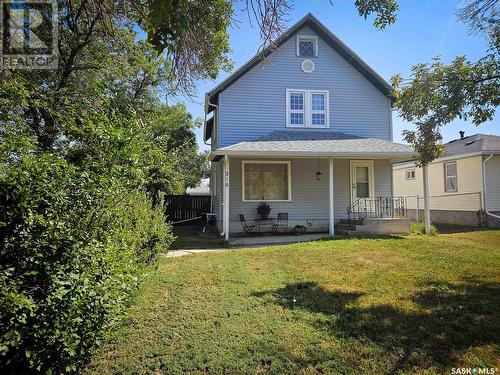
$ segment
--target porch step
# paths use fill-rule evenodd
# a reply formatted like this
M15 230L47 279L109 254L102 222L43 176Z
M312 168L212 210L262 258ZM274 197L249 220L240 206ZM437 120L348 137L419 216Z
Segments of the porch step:
M348 237L353 235L355 232L356 231L341 229L337 229L336 227L335 231L335 235L346 236Z
M350 219L340 219L339 224L348 224L359 225L363 225L364 221L364 219L348 220Z
M335 223L335 230L356 230L356 224L341 223L337 223L336 225Z

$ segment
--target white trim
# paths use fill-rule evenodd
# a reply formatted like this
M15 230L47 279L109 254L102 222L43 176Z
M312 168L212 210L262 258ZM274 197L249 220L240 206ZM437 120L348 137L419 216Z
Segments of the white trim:
M313 73L315 69L315 65L314 62L310 59L306 59L302 61L301 65L301 69L304 73L309 74ZM310 70L306 70L305 65L305 64L309 63L311 64L311 68Z
M331 157L329 160L329 233L330 237L333 237L335 233L334 224L334 167L333 160Z
M353 192L355 188L352 184L355 183L355 171L354 169L356 165L367 166L368 168L369 197L372 198L375 196L374 191L374 165L373 160L350 160L350 175L349 184L350 190L349 188L352 203L357 197L354 197Z
M389 119L390 137L390 141L392 142L394 141L393 132L393 113L392 115L393 110L391 100L392 99L388 99L389 113Z
M485 155L487 156L492 154L495 155L500 155L500 151L478 151L478 152L448 156L438 158L432 161L430 164L440 163L441 162L457 160L472 157ZM416 165L415 161L404 161L406 162L401 162L393 166L394 170L405 169L417 166Z
M317 151L318 152L309 151L305 152L301 151L250 151L228 150L223 149L211 152L211 156L216 155L227 155L245 157L266 157L305 158L330 157L350 159L351 158L387 159L394 158L405 158L414 157L415 153L401 152L385 152L381 153L371 152L338 152L340 153Z
M451 161L443 163L444 183L444 192L447 193L457 193L458 191L458 165L456 161L456 160L452 161ZM455 178L455 189L451 190L448 190L448 183L447 185L448 178ZM455 175L448 175L448 170L447 166L454 164L455 166Z
M330 128L329 117L329 90L317 89L294 89L286 88L286 127L297 128ZM290 107L290 93L302 93L304 96L304 110L292 110ZM323 94L325 101L325 107L324 111L312 110L312 94ZM290 113L303 113L304 117L304 124L291 124ZM325 125L312 125L312 114L325 114Z
M229 207L230 195L230 169L229 156L226 155L224 158L223 167L223 227L223 233L226 241L230 240L229 239L230 225Z
M286 89L286 126L291 127L302 128L307 127L307 107L308 107L307 103L308 97L307 90L303 89ZM303 110L292 110L291 107L290 95L294 93L298 93L303 94ZM303 124L291 124L290 113L303 113Z
M242 160L242 169L241 167L242 173L241 179L242 185L242 202L263 202L261 201L270 202L292 202L291 181L291 161L280 161L258 160ZM262 200L262 199L255 200L245 199L245 164L287 164L287 169L288 199L284 200L272 200L266 199Z
M410 181L415 180L416 176L416 169L414 168L410 168L412 169L406 169L405 172L405 181ZM413 173L413 177L408 178L408 173L414 172Z
M297 34L296 39L296 56L299 57L303 57L307 58L314 57L318 57L318 36L312 35ZM300 56L299 44L301 40L306 41L313 41L314 45L314 55L312 56Z

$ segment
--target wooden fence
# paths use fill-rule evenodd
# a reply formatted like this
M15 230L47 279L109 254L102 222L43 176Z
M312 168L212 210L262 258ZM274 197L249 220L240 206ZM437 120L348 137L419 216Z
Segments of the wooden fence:
M165 201L165 212L167 216L167 220L170 222L177 222L188 219L197 218L202 214L211 212L211 195L205 195L195 196L193 195L167 195Z

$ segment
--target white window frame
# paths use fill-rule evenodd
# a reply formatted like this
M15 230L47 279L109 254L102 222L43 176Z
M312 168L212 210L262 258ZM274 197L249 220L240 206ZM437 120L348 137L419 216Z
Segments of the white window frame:
M278 161L256 160L242 160L242 202L290 202L292 201L291 180L291 161ZM264 200L260 199L256 200L249 199L245 199L245 164L280 164L287 165L287 179L288 187L287 185L288 195L288 199L282 200L270 200L266 199Z
M409 170L405 170L405 179L406 181L415 180L416 176L416 174L415 169L407 169ZM411 177L411 174L413 174L413 177ZM409 175L410 173L410 177L408 177Z
M317 57L318 55L318 37L313 35L297 35L296 42L296 53L297 57L306 58L310 58ZM312 41L314 45L314 52L313 56L301 56L300 53L300 42L302 41Z
M356 172L355 170L356 166L364 166L368 167L369 181L369 198L375 197L374 169L374 164L373 160L350 160L350 171L349 186L349 190L352 203L358 198L353 195L353 185L355 182L355 176Z
M298 89L286 89L286 127L299 128L329 128L329 90L313 89L314 90ZM303 93L304 97L304 111L296 110L291 110L290 104L291 106L290 95L290 94L294 93ZM325 111L316 110L312 111L312 94L323 94L325 97ZM325 114L325 125L312 125L312 113L317 114ZM304 124L292 124L290 116L291 113L304 113Z
M449 162L443 163L444 169L444 191L447 192L453 193L458 192L459 187L458 186L458 165L456 161L451 161ZM448 183L447 185L448 178L452 178L454 177L456 181L455 188L454 190L448 190ZM447 166L452 164L455 164L455 168L456 172L455 175L448 176L448 170Z
M287 125L289 127L306 127L307 121L307 112L306 110L308 106L307 103L308 99L307 90L301 89L287 89L286 91ZM291 94L297 94L303 94L303 110L291 110L291 102L290 98ZM303 120L304 120L303 124L291 124L291 113L303 113Z

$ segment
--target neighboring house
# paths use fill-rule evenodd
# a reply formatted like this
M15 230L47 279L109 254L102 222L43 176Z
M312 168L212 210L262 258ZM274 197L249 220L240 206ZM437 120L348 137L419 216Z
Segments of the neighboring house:
M187 188L186 190L186 194L189 195L210 195L210 181L209 177L204 179L203 178L199 185L193 188Z
M220 230L228 239L230 233L241 232L240 213L251 223L258 217L256 208L263 201L271 206L271 216L276 217L278 213L288 213L289 227L304 225L311 231L325 231L333 235L338 221L349 217L348 210L352 217L368 206L370 211L380 211L382 206L375 206L383 200L393 208L384 212L368 212L368 216L375 214L386 217L398 216L392 200L392 163L413 158L414 154L409 146L392 142L392 87L312 15L308 14L279 38L275 46L254 57L219 85L206 94L205 111L214 115L205 123L204 138L211 141L211 189L213 197L213 209ZM392 224L392 231L398 231L396 220ZM360 198L365 202L365 206L356 205Z
M452 141L444 145L445 153L443 157L437 159L429 165L429 189L431 216L432 222L441 223L471 225L482 225L487 223L491 226L498 226L500 221L500 137L480 134L465 137L461 131L461 138ZM416 216L417 194L419 197L419 216L423 216L423 192L422 169L416 167L414 162L407 162L394 165L393 170L394 192L395 196L406 197L406 205L411 216Z

